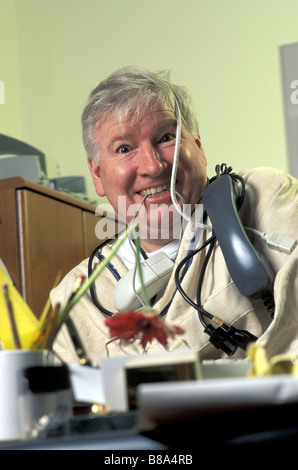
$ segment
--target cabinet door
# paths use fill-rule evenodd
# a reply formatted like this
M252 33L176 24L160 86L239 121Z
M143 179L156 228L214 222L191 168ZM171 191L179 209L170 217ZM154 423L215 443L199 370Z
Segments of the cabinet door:
M16 213L15 193L14 188L6 188L0 190L0 257L4 263L17 289L20 290L19 260L19 250L18 235Z
M21 291L23 297L38 318L41 313L57 275L60 271L62 277L72 268L85 258L84 239L81 209L42 194L36 193L27 189L19 189L17 193L17 211L20 249Z
M83 211L83 220L85 243L85 258L89 257L92 251L99 245L108 238L114 238L115 234L125 229L125 225L117 221L116 216L114 216L112 212L109 214L104 213L102 217L91 212Z
M104 240L97 238L96 231L96 225L98 221L98 217L96 217L94 213L91 213L84 210L82 212L84 232L84 238L85 242L84 246L85 250L85 258L89 257L92 251Z

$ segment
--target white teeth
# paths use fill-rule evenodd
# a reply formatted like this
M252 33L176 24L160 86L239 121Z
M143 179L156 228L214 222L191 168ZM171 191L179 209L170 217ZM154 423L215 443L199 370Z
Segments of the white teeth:
M141 193L140 194L145 196L146 195L153 195L164 191L169 189L169 185L168 184L164 184L164 185L153 188L148 189L141 191Z

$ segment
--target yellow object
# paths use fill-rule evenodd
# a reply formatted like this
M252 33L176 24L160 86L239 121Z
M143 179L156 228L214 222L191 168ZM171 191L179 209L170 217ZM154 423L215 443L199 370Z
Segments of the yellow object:
M252 344L249 348L247 353L248 359L252 362L252 367L247 374L252 377L257 376L266 376L273 375L290 374L294 376L298 376L298 357L297 352L293 350L293 354L284 354L273 356L270 360L267 356L266 351L262 347Z
M4 293L2 286L5 284L9 285L9 294L17 330L20 339L21 347L24 349L30 349L31 344L38 325L38 320L23 299L17 290L13 285L2 269L0 269L0 340L5 350L15 349L14 341Z

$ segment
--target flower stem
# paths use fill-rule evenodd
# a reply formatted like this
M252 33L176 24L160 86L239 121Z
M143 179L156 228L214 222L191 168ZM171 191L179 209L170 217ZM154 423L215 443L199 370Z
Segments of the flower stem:
M81 287L76 293L68 302L60 314L57 324L57 333L60 328L62 324L65 320L70 311L73 307L77 301L78 301L108 264L128 235L136 228L135 225L132 225L123 233L113 245L110 251L102 263L100 263Z
M149 298L147 292L144 282L143 274L140 259L140 242L139 231L139 227L136 227L137 236L135 240L136 252L136 261L138 273L139 275L142 292L142 296L144 303L144 305L141 310L144 311L155 311L151 308Z

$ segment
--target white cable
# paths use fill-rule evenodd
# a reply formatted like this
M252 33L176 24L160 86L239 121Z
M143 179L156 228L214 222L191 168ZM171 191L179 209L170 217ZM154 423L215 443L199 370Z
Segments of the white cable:
M249 231L253 233L259 237L264 241L265 241L269 248L282 252L289 254L291 253L297 244L297 240L291 237L287 236L275 231L273 231L268 234L265 233L253 228L245 227L245 230Z
M181 137L181 116L179 106L177 100L175 100L175 110L177 123L176 126L176 138L174 154L172 170L170 188L171 194L171 198L174 205L179 214L186 220L194 224L196 228L198 227L209 230L212 230L212 226L206 225L192 217L189 217L181 208L176 197L176 193L180 197L184 205L183 197L178 193L175 189L177 171L178 165L179 153Z
M189 217L181 208L178 203L176 195L178 195L184 206L184 202L182 197L175 189L176 178L178 165L180 143L181 137L181 116L179 106L177 100L175 102L175 108L177 124L176 129L176 138L174 154L170 188L171 192L171 198L174 205L179 214L188 221L192 223L197 227L201 227L203 229L212 230L212 226L207 225L194 219L193 217ZM297 240L293 238L274 231L268 234L264 233L252 228L245 227L246 231L251 231L265 241L269 248L289 254L293 251L297 244Z
M145 304L141 297L139 295L136 290L135 284L137 271L137 263L135 263L133 275L133 279L132 286L134 292L136 296L142 305L144 306ZM131 224L133 224L145 200L149 195L150 194L148 194L143 197L143 198L131 222ZM131 239L131 238L130 234L128 237L128 241L131 249L136 259L137 254L136 251L135 246Z
M179 106L177 100L175 100L175 108L177 124L176 127L176 138L174 154L170 188L171 192L171 198L174 205L179 214L188 221L196 225L194 226L209 230L212 230L212 226L207 225L200 222L189 216L182 210L177 201L176 194L178 195L184 204L183 198L181 196L175 189L176 178L178 165L180 143L181 137L181 116ZM274 249L289 254L293 251L297 244L297 240L293 238L274 231L268 234L259 231L255 229L246 227L245 229L254 233L264 241L265 241L269 248Z

